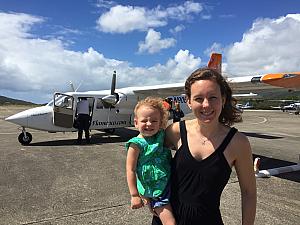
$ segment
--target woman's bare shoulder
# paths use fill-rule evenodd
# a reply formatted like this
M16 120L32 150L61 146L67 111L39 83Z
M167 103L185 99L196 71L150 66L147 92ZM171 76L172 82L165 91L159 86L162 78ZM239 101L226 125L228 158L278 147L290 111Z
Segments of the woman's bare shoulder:
M230 144L231 144L232 148L231 148L237 156L240 155L240 156L251 152L251 148L249 140L246 135L241 132L237 131L232 140Z
M234 137L234 143L236 143L238 145L243 145L249 143L249 141L247 137L244 133L237 131Z

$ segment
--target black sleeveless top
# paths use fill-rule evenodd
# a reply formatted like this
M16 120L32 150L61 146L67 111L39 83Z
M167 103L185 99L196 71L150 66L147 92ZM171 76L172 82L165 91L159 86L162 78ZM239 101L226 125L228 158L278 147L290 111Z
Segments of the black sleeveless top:
M203 160L197 160L192 156L188 146L187 135L185 121L180 121L180 132L182 145L177 151L172 161L171 182L171 203L176 221L178 225L223 225L219 207L221 194L230 177L231 169L223 153L229 143L238 129L232 127L221 144L213 153ZM151 224L161 224L155 217Z

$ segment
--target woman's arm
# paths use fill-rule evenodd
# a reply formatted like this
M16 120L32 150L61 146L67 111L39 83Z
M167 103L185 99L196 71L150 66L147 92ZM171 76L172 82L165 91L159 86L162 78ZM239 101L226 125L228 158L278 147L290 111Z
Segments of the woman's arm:
M238 133L236 139L236 143L234 147L236 151L236 156L234 165L237 173L238 178L241 191L242 211L242 225L253 225L255 220L256 208L257 197L256 196L256 180L253 168L253 164L251 147L249 141L245 135Z
M126 169L127 182L129 190L131 197L131 208L134 209L142 208L143 204L142 200L139 194L137 189L136 170L137 162L139 154L139 149L136 144L131 143L130 147L129 147L127 152Z
M178 149L180 138L180 134L179 123L175 123L171 124L167 127L165 132L166 132L165 138L164 145L165 146L171 149L174 149L174 146L177 150Z

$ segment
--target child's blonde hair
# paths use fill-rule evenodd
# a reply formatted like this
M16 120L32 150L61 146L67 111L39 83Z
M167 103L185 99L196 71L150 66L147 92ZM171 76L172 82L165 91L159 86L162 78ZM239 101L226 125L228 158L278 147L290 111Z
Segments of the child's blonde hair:
M143 106L148 106L158 110L160 114L161 118L161 126L164 130L166 128L168 120L169 114L169 113L165 107L163 105L163 99L158 97L148 97L144 99L139 101L135 107L134 111L135 117L137 116L137 112L140 107Z

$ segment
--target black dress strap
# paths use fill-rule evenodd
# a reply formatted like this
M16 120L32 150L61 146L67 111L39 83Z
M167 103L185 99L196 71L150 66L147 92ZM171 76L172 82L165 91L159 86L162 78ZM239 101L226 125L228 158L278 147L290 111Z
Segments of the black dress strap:
M187 134L185 120L179 122L180 130L180 134L182 146L185 145L187 145Z
M219 152L224 152L224 151L237 131L237 129L233 127L232 127L226 136L221 144L218 149Z
M238 130L234 127L232 127L217 150L217 151L222 152L224 151L237 131ZM187 139L187 133L185 120L179 122L180 130L180 134L182 146L183 146L188 144Z

